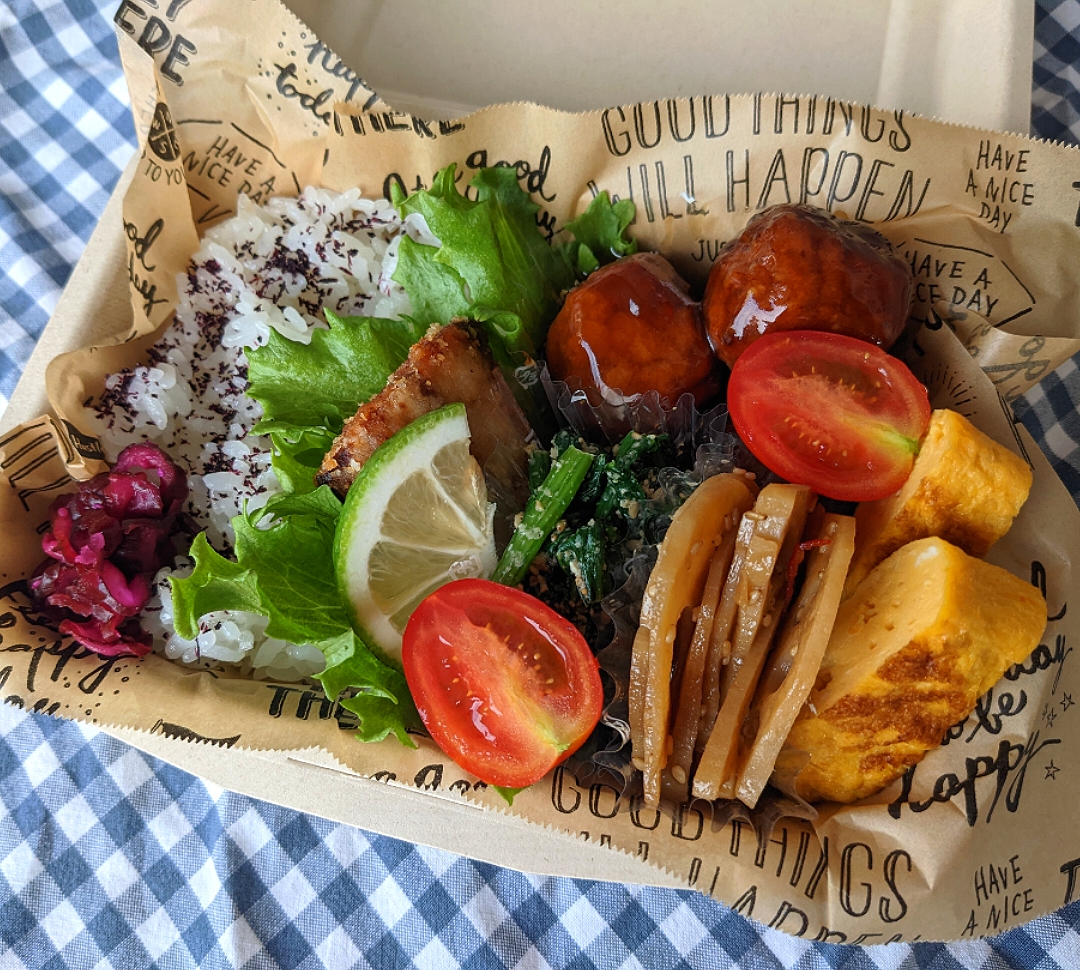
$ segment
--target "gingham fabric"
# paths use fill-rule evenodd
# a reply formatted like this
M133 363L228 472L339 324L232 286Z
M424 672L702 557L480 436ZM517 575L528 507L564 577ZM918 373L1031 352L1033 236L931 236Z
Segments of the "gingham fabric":
M1074 970L1080 966L1080 903L988 942L858 948L800 941L750 922L697 893L525 875L336 824L231 794L142 754L98 730L0 705L0 968L277 967L591 967L861 968L1028 968ZM132 132L110 19L116 0L24 0L0 4L0 410L12 391L69 273L132 149ZM1080 0L1039 0L1036 24L1033 135L1080 142ZM1074 359L1027 396L1018 409L1072 492L1080 500L1080 373Z
M133 149L134 133L124 80L119 67L116 41L106 4L90 0L18 0L0 3L0 412L5 406L64 285Z
M1075 144L1080 143L1080 6L1073 0L1038 0L1035 6L1035 27L1031 133L1037 137Z

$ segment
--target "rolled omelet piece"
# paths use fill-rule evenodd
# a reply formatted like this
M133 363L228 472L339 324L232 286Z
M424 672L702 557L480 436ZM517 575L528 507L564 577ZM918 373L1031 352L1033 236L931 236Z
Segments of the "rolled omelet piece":
M1011 665L1023 661L1037 645L1047 622L1046 603L1037 589L1003 569L973 557L939 537L910 542L876 567L840 608L815 686L778 759L774 776L795 777L795 790L808 801L829 800L846 803L874 795L940 743L949 727L971 713L977 701Z
M907 482L895 495L876 501L860 503L856 511L856 548L843 593L847 598L877 564L911 541L931 536L941 537L974 556L984 556L992 544L1005 534L1027 497L1032 483L1032 473L1025 461L975 428L965 417L951 410L936 410L932 415L930 424Z

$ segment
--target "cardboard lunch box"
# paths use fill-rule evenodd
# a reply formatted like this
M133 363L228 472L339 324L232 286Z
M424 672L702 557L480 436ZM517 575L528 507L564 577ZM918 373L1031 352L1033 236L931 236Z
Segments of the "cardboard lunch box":
M779 7L768 3L751 15L730 5L679 4L659 16L650 4L547 5L543 17L521 5L461 4L452 17L436 3L293 4L316 30L296 22L273 0L254 0L255 14L225 10L210 0L190 0L151 31L153 14L128 1L117 14L141 147L123 175L0 423L0 443L21 426L57 436L76 464L93 450L69 422L33 424L59 395L77 399L88 378L84 364L69 388L52 362L123 332L133 319L147 334L164 322L132 304L131 225L142 240L137 183L166 208L191 205L194 221L214 222L213 200L152 173L183 161L151 139L172 128L169 100L196 96L211 83L196 72L222 20L228 21L215 57L244 59L227 41L242 31L238 17L254 15L250 47L261 51L258 80L240 81L259 118L264 89L302 119L265 150L272 161L293 151L297 170L339 188L350 183L349 149L376 130L383 135L371 164L405 159L413 146L401 140L457 130L414 119L456 119L464 110L516 98L576 109L713 90L811 90L836 92L837 100L821 98L821 117L863 126L902 145L906 108L999 130L1026 131L1030 84L1031 11L1017 1L989 12L964 3L946 4L931 14L917 4L893 4L887 14L867 13L859 3L832 4L827 17L810 5L784 5L790 24L782 39L771 30ZM87 710L59 710L92 722L127 742L222 787L395 837L532 872L703 890L725 899L741 912L799 936L863 942L990 935L1061 905L1073 890L1068 864L1080 851L1063 852L1057 883L1031 895L1037 876L1058 864L1027 848L986 856L979 894L979 870L916 875L947 889L947 904L923 884L918 922L904 921L912 857L883 838L838 842L828 818L820 839L797 826L760 845L738 820L714 833L699 812L652 819L640 811L615 834L620 801L613 791L560 775L541 783L543 807L522 799L529 823L452 774L430 749L395 760L395 772L358 768L339 747L324 746L315 728L333 725L334 711L312 691L282 685L270 705L270 716L295 725L303 743L249 746L219 721L195 729L191 718L140 711L138 730ZM957 319L966 357L975 348L1011 367L1031 339L1024 331L970 331ZM565 138L582 116L552 115L513 105L531 159L546 138ZM759 118L763 104L812 118L818 98L754 98L727 101L730 117ZM1032 443L1004 419L991 386L981 416L1019 451ZM665 101L671 133L680 141L678 118L703 118L704 101ZM771 889L751 878L734 891L723 867L737 857L750 874L776 869ZM1078 328L1042 339L1049 363L1074 353ZM1036 453L1047 508L1061 506L1064 489ZM180 261L197 246L193 231L158 243ZM893 183L894 205L918 209L910 175ZM1002 136L994 142L1011 170L1028 141ZM935 257L973 297L979 277L967 279L939 246ZM991 899L985 867L1011 871L1014 882ZM655 222L640 225L647 247L663 248L665 213ZM1050 650L1031 671L1046 681L1065 664ZM1009 283L1001 291L1018 318L1025 314L1023 288ZM986 165L997 164L988 133L970 137L975 167L986 140ZM641 139L638 114L627 108L617 135ZM476 116L513 142L517 135L496 114ZM453 56L468 43L493 53L491 60ZM942 328L925 336L932 353L952 338ZM184 147L196 119L180 114L176 119ZM671 828L667 857L649 839ZM969 785L992 777L992 765L979 763ZM1001 777L1015 788L1017 765L1004 766ZM895 110L858 109L856 99ZM1021 377L998 388L1018 394Z

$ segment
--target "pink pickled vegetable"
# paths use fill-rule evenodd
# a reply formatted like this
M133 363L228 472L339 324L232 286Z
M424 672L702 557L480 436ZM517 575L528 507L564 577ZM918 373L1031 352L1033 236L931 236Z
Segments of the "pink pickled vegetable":
M137 617L151 596L151 580L155 572L172 561L172 537L188 491L186 474L154 444L132 445L122 451L113 469L78 485L77 491L60 496L50 508L50 529L42 539L42 549L49 558L38 567L29 587L44 612L60 620L59 629L88 649L104 656L145 655L150 649L149 637L139 628Z

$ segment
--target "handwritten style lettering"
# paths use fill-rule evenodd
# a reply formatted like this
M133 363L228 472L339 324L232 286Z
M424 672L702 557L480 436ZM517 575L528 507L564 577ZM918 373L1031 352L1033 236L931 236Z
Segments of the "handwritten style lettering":
M367 84L362 78L349 68L326 47L321 41L316 40L303 46L308 52L307 64L316 65L329 75L345 82L349 86L342 100L351 101L359 90L367 88ZM378 98L376 94L371 93L364 105L365 110L369 109Z
M329 125L332 119L332 112L330 108L335 98L334 88L324 89L315 95L300 90L294 82L298 79L297 65L291 62L286 65L273 65L277 68L276 89L283 98L297 101L301 106L324 124Z
M983 370L996 386L1006 384L1019 375L1029 384L1036 382L1049 370L1051 362L1049 358L1039 356L1046 344L1046 338L1038 335L1028 338L1017 351L1020 359L1009 363L993 365L983 364ZM1023 384L1001 392L1006 402L1011 402L1023 392Z
M991 153L992 142L988 140L980 140L977 158L976 169L996 170L1000 172L1013 172L1020 174L1027 172L1029 149L1022 149L1015 151L1010 151L1000 143L995 144Z
M702 133L706 139L721 137L726 134L730 126L731 114L730 95L722 99L723 124L718 123L720 99L709 96L701 99L689 98L684 105L675 100L666 101L666 125L663 124L660 102L654 102L649 106L638 104L631 109L630 119L623 107L607 109L601 113L601 127L609 152L616 157L626 155L636 141L639 148L646 149L657 147L667 134L677 143L687 142L695 137L700 116L702 127ZM633 139L630 134L632 128L634 135Z
M339 135L345 134L345 124L356 135L367 136L369 129L373 133L382 133L412 129L418 137L429 138L443 137L457 133L465 129L465 123L458 121L430 121L400 112L384 112L364 115L356 114L342 116L335 113L332 120L335 133ZM404 123L404 119L408 119L409 124Z
M552 155L550 147L545 145L541 152L539 161L534 165L524 158L512 162L504 160L490 160L488 149L481 149L471 152L465 162L466 168L474 170L490 167L509 167L514 169L518 180L529 193L538 195L547 202L554 201L557 196L554 192L548 196L543 190L549 174Z
M931 185L931 178L918 176L913 169L898 170L894 164L878 159L867 160L858 152L843 150L833 153L822 147L806 147L799 157L784 149L778 149L765 161L752 154L749 149L725 151L723 168L727 212L763 208L782 202L808 203L832 211L850 205L854 205L854 217L861 221L890 221L914 215L920 211ZM628 197L639 204L648 222L655 221L657 213L663 218L680 218L669 205L667 189L668 178L663 160L656 160L652 168L644 163L626 169ZM692 184L687 183L684 198L693 205ZM685 166L685 177L691 176L693 166Z
M952 741L962 737L969 723L973 721L970 731L964 739L964 743L969 743L982 731L992 735L999 735L1006 719L1017 715L1027 708L1028 696L1023 689L1016 695L1007 691L1001 691L994 687L978 699L974 712L949 729L942 744L946 745Z
M160 235L164 225L164 220L160 217L150 227L143 236L139 236L137 226L133 223L125 221L124 226L125 233L131 245L132 252L144 270L151 272L155 271L156 265L147 265L146 256L152 246Z
M712 239L701 239L698 241L699 247L697 252L691 254L691 258L698 262L702 262L707 261L711 264L717 259L724 245L724 240L714 238Z
M1012 666L1004 674L1005 680L1014 681L1025 675L1031 675L1053 667L1057 668L1051 688L1051 694L1056 694L1064 662L1074 649L1070 646L1066 648L1066 635L1060 634L1055 637L1055 644L1053 648L1046 644L1039 644L1026 661Z
M899 154L910 149L911 139L904 125L903 111L884 113L868 107L827 99L778 96L772 99L772 122L770 126L767 96L756 94L752 101L751 134L758 135L768 129L777 134L833 135L834 130L871 145L880 144ZM621 157L629 153L634 145L643 150L655 149L670 139L677 143L689 142L697 136L699 119L701 135L707 139L722 137L731 129L731 97L715 98L709 97L639 103L630 108L614 107L601 112L600 125L610 155Z
M160 164L144 153L142 160L146 163L142 172L154 182L158 182L164 177L165 185L181 184L183 180L183 173L181 169Z
M140 235L140 229L133 223L125 221L124 226L125 234L130 243L127 269L129 282L143 300L143 308L148 318L156 306L167 302L165 298L158 298L156 284L142 274L153 272L156 267L147 264L146 259L150 249L163 230L165 220L158 218L145 233Z
M1015 888L1023 879L1023 874L1017 862L1019 855L1012 855L1008 861L1007 867L993 864L980 866L974 873L974 887L976 906L988 901L993 894L1001 895L1010 888Z
M979 819L981 810L976 784L980 779L991 778L994 782L993 794L984 819L989 822L1003 794L1006 810L1012 813L1018 810L1028 766L1034 757L1047 746L1061 744L1059 737L1040 740L1040 731L1031 734L1025 743L1000 742L995 756L978 756L965 758L965 769L962 776L948 771L937 778L932 787L932 793L926 801L920 802L911 798L914 777L920 765L912 766L903 776L901 792L888 808L889 814L896 819L901 817L905 805L911 812L921 813L936 804L949 802L963 796L965 816L969 825L973 827Z
M115 658L103 658L74 642L58 639L48 643L34 645L21 641L12 641L0 632L0 654L30 654L23 684L9 683L15 668L11 665L0 667L0 689L12 688L20 692L6 695L1 699L17 706L51 714L57 713L65 704L46 696L37 696L59 683L73 661L94 660L96 664L88 670L78 667L79 678L70 684L80 695L91 696L100 691L110 676L122 669ZM0 598L7 608L0 615L0 631L12 628L19 617L32 626L41 626L42 619L36 612L27 594L25 581L19 581L0 588Z
M175 33L166 21L173 22L181 10L191 0L172 0L165 12L165 20L155 15L149 15L143 6L131 0L121 0L113 22L126 33L134 38L140 47L153 57L166 52L160 67L161 75L181 87L185 82L178 69L190 65L189 55L198 54L197 46L181 34ZM157 9L156 0L143 0L146 6Z
M300 720L308 720L313 710L319 720L335 720L341 730L355 730L359 723L356 715L344 708L336 701L330 701L323 692L303 688L280 685L266 685L273 692L267 711L271 717L280 718L290 711L292 716Z
M755 838L750 824L736 817L728 822L731 832L729 854L736 858L751 853L753 865L774 875L813 901L830 884L826 875L838 865L837 903L851 917L875 916L885 923L898 923L909 911L904 876L914 871L910 853L896 848L880 856L866 843L855 841L837 848L826 835L815 850L809 832L779 824L767 839ZM661 831L673 838L699 844L701 855L693 857L687 876L687 883L712 894L728 864L715 865L707 858L708 843L704 838L708 809L700 803L683 805L666 813L645 805L641 794L626 796L604 782L584 783L564 764L552 773L550 793L551 806L561 815L586 817L604 822L624 810L631 825L642 834ZM810 932L810 919L793 903L785 902L776 918L792 933L803 936ZM758 889L752 885L733 907L738 911L752 916ZM841 941L843 934L822 926L814 938ZM638 854L647 857L650 841L638 840ZM611 840L610 834L589 830L588 834L600 841ZM714 819L711 827L718 830L720 820Z
M1067 883L1063 905L1067 904L1073 901L1076 887L1077 873L1080 869L1080 858L1066 862L1061 866L1059 871L1066 876Z
M853 886L854 879L865 880L873 868L872 850L865 843L855 842L845 847L840 882L841 907L849 914L858 918L870 912L875 895L875 889L871 882L862 881ZM882 865L883 878L888 888L887 892L877 895L877 914L884 923L895 923L902 919L908 911L908 905L896 885L896 871L902 863L911 871L911 857L905 850L896 849L887 855ZM781 928L794 936L807 937L812 923L807 913L786 899L780 902L775 914L767 922L771 928ZM743 892L731 907L747 917L753 916L757 901L757 884ZM812 937L815 941L843 943L848 941L848 934L822 924ZM882 933L860 933L852 942L861 944L871 941L884 942ZM903 938L903 934L895 934L886 942L897 942ZM691 885L695 884L697 878L691 878ZM692 866L692 877L697 875Z
M985 260L973 260L955 257L951 252L940 254L917 246L906 247L903 254L910 266L915 280L915 301L925 304L947 302L956 308L973 310L991 320L1001 298L990 295L994 282L990 276L990 267ZM937 248L937 243L926 243Z
M1031 912L1034 908L1033 887L1019 888L1024 879L1017 855L1013 855L1003 864L980 865L973 873L973 885L975 902L961 936L973 935L980 928L990 931L1004 928L1023 914ZM979 911L989 902L989 909L985 913Z
M275 191L277 176L264 170L265 160L246 151L242 143L231 140L228 136L220 135L203 149L201 157L194 149L184 155L182 161L184 169L189 177L197 177L224 187L235 185L237 194L244 194L257 204L265 204ZM209 216L204 215L200 222L224 213L216 210Z
M1045 566L1040 560L1033 560L1031 564L1031 584L1039 589L1045 600L1047 597L1047 575ZM1061 619L1066 615L1067 609L1067 603L1063 602L1060 609L1057 613L1048 616L1048 622L1055 622Z
M1035 183L1016 178L1028 171L1028 161L1029 149L1010 150L1000 142L995 143L988 139L980 140L975 167L968 171L965 191L980 201L979 217L998 232L1004 233L1012 220L1022 208L1034 205ZM980 183L983 171L988 173L984 182Z

